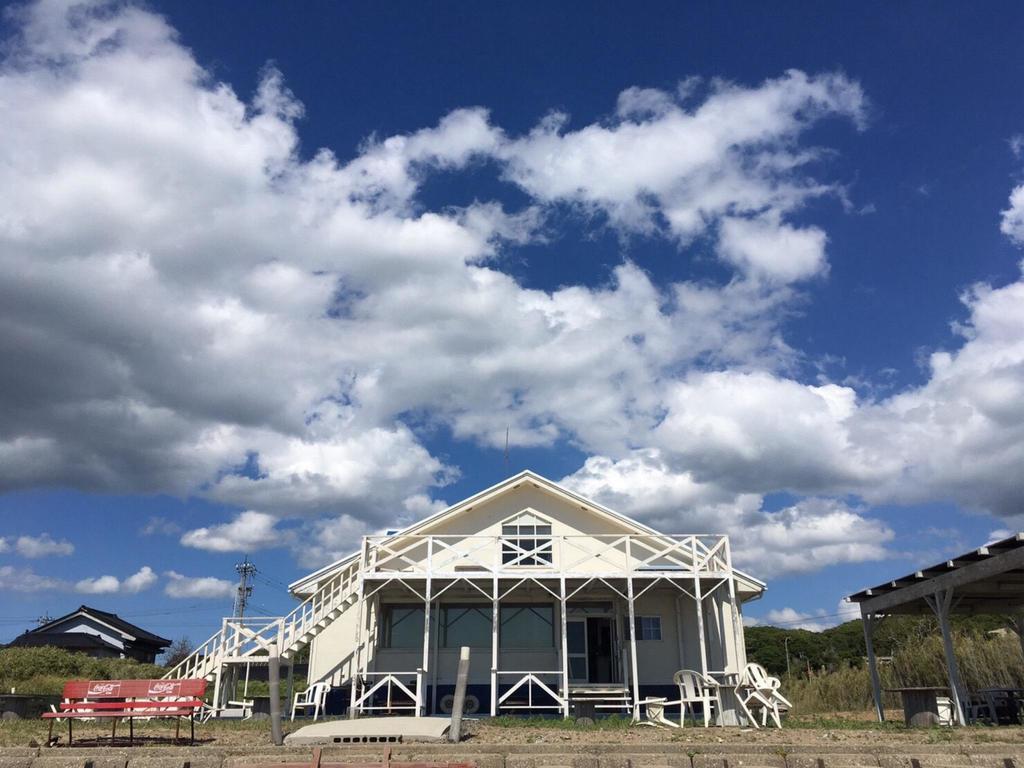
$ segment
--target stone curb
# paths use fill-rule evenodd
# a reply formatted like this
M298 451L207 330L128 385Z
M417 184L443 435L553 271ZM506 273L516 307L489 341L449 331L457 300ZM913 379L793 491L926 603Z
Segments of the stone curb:
M573 748L569 745L489 745L466 743L458 745L430 744L391 744L392 760L406 762L471 762L483 768L1024 768L1024 743L962 745L854 745L826 748L803 745L694 745L672 744L636 745L589 745ZM287 762L304 762L311 759L312 748L276 748L269 746L252 748L199 746L195 747L139 747L132 749L94 747L52 748L0 748L0 768L255 768ZM323 762L380 762L386 745L353 744L324 747Z

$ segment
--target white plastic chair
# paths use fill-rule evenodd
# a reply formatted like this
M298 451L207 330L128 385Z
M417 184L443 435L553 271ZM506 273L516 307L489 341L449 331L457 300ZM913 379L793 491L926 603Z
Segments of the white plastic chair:
M716 681L694 670L680 670L675 673L673 680L679 689L680 708L680 728L684 725L688 706L696 720L695 704L701 703L705 729L709 725L713 710L717 716L721 711L721 703L719 685Z
M307 687L305 691L296 693L294 698L291 717L294 722L297 708L304 710L311 707L314 709L313 721L316 721L323 707L326 696L332 687L330 683L326 682L317 682Z
M776 727L781 729L780 705L788 709L793 706L780 692L781 683L777 678L769 676L761 664L749 663L744 668L740 676L737 693L741 705L750 718L754 728L759 727L750 709L759 707L762 711L761 726L766 726L770 715Z

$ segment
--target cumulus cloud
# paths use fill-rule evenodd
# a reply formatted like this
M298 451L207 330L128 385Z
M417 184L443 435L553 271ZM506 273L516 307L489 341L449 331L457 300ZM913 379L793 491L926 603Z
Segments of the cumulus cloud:
M379 527L456 476L456 470L428 452L414 428L444 423L458 439L498 445L508 424L515 445L550 445L566 437L594 449L619 450L658 419L660 380L695 360L775 366L792 354L779 335L773 311L793 298L786 283L822 270L825 257L776 247L779 264L753 263L734 234L824 245L819 233L788 221L807 199L836 191L808 174L817 153L798 144L805 129L830 115L861 121L864 101L858 85L840 76L791 72L757 86L692 82L678 93L632 90L621 96L617 116L570 132L561 118L549 117L524 136L508 136L482 108L458 109L418 132L370 139L347 161L325 149L302 161L295 121L303 110L272 70L248 104L205 72L160 16L129 6L39 4L26 7L0 72L0 99L18 106L0 129L0 184L19 193L5 200L0 225L0 347L9 363L0 376L0 488L60 484L101 491L203 492L220 501L279 514L345 514ZM655 286L641 267L625 262L603 286L530 291L500 269L503 245L541 239L546 210L567 201L605 213L610 226L683 242L699 235L716 238L718 220L730 217L733 236L722 254L740 265L736 281ZM521 210L506 211L494 201L430 210L416 196L431 172L460 170L479 158L491 163L532 198Z
M15 550L22 556L28 558L37 558L49 556L67 556L72 554L75 549L72 543L64 539L56 540L48 533L43 533L38 536L19 536L15 543Z
M289 535L276 527L278 520L277 516L250 510L239 513L231 522L220 525L195 529L187 532L181 538L181 543L185 546L216 552L246 552L283 545Z
M164 590L165 594L171 598L182 599L194 598L199 599L221 599L233 597L237 586L229 581L212 577L189 577L174 571L169 571L165 574L168 580Z
M108 575L98 577L79 580L75 585L75 591L85 594L110 594L117 593L120 589L120 582L115 576Z
M722 520L759 574L883 557L892 532L852 498L910 503L941 498L1004 515L1019 511L1024 498L1015 473L1023 460L1024 281L968 290L956 348L932 354L926 383L885 398L846 386L796 378L801 354L786 343L783 326L813 278L828 273L828 233L811 221L810 201L844 195L842 181L829 177L828 152L808 144L808 131L827 118L864 128L868 107L860 86L845 76L791 71L756 85L689 79L673 91L629 87L609 115L576 125L566 115L550 114L524 135L510 135L481 107L463 107L410 134L369 138L352 156L326 149L300 157L297 121L302 111L280 73L269 69L252 98L244 99L202 67L161 16L129 5L41 3L21 9L0 67L0 102L11 106L0 126L0 191L0 249L0 490L53 485L105 492L201 494L251 512L184 534L190 545L217 551L270 545L273 529L323 538L301 556L318 561L349 550L362 533L407 522L430 509L459 471L424 445L434 429L485 446L537 446L570 443L591 457L568 481L614 506L670 527ZM640 263L625 259L602 281L545 291L526 287L505 268L509 249L523 242L560 246L547 224L556 208L631 238L652 238L681 253L697 246L719 260L722 278L657 283ZM462 207L425 204L418 193L432 174L458 172L486 162L527 200L514 210L487 199ZM1003 218L1003 232L1020 241L1024 193L1017 189ZM801 541L807 556L755 559L774 540ZM779 512L766 509L762 497L782 489L807 498ZM194 581L175 573L167 592L187 592Z
M819 632L845 622L860 618L859 610L857 606L841 600L835 611L830 612L820 608L814 611L802 612L790 607L769 610L761 617L752 617L744 616L744 624L748 626L777 626L788 629L803 629L814 632Z
M0 537L0 554L10 551L11 547L8 541L5 537Z
M672 471L658 451L648 449L616 462L604 457L591 457L581 469L561 482L612 508L629 511L659 531L730 534L734 564L764 578L810 572L835 564L882 560L891 555L886 546L895 534L885 523L838 499L808 497L780 510L765 509L763 496L756 494L733 494L714 483L701 483L692 473Z
M21 568L9 566L0 566L0 589L21 593L32 593L67 589L67 585L64 581L39 574L30 568Z
M158 578L155 572L148 566L143 566L140 570L122 580L110 575L81 579L74 584L74 591L85 594L135 594L150 588L155 584Z

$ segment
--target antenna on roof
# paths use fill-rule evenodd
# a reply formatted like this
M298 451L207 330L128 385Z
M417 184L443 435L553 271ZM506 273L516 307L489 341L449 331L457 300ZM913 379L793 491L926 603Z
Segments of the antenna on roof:
M44 613L44 614L36 619L37 625L42 626L51 623L54 619L48 613Z
M509 427L507 424L506 429L505 441L504 454L504 463L505 473L508 474L509 470Z

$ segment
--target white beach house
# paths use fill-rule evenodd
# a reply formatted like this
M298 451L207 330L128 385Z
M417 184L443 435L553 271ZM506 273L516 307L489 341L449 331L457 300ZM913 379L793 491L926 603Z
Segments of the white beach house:
M303 604L285 619L225 620L223 628L176 671L175 676L203 675L221 683L234 663L242 663L274 641L287 659L309 645L309 681L330 683L334 708L359 714L394 713L422 715L446 711L454 686L459 647L471 647L469 706L493 714L530 711L568 714L585 701L590 708L628 712L645 696L673 694L672 674L685 667L728 680L746 665L741 604L762 595L765 584L733 568L726 535L663 534L527 470L400 531L364 538L354 553L290 585Z

